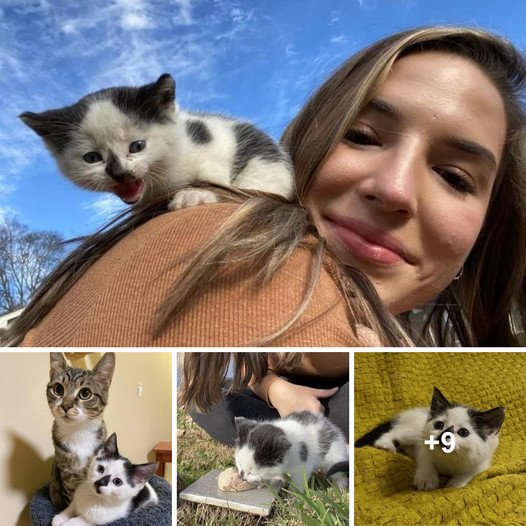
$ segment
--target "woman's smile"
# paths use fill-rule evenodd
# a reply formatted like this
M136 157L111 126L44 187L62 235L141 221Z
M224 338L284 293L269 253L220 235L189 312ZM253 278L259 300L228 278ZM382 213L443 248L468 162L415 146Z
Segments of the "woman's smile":
M404 263L414 264L415 258L411 255L401 241L384 230L358 218L348 217L335 215L322 218L334 232L336 236L350 253L354 256L371 263L375 263L381 265L394 265Z

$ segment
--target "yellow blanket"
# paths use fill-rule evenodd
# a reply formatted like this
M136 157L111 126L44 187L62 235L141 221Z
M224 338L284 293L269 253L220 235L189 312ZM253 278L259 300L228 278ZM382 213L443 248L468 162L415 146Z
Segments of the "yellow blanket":
M377 425L405 409L421 406L429 407L434 386L438 387L448 400L467 405L479 410L486 410L500 405L506 407L506 416L500 432L500 442L489 469L479 474L464 488L443 488L428 492L414 490L412 485L415 469L414 461L400 454L392 453L370 447L354 448L355 460L355 525L526 525L526 353L494 352L443 352L355 352L355 440Z

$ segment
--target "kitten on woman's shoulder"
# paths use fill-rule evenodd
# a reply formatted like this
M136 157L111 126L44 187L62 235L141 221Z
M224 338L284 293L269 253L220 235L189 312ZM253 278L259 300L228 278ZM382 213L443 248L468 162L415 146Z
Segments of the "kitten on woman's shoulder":
M322 468L341 489L348 487L348 472L349 452L347 442L342 431L323 415L306 411L291 413L286 417L274 420L262 421L249 420L243 417L236 417L235 422L238 432L235 455L236 466L241 477L248 482L284 480L284 474L289 474L295 484L302 489L305 475L308 481L314 471Z
M393 452L405 454L416 460L416 472L413 485L419 490L433 490L439 487L441 475L449 478L447 487L462 487L469 483L475 475L490 467L492 456L499 443L499 432L505 418L505 408L500 406L486 411L479 411L467 406L448 401L439 389L434 387L430 408L413 408L402 412L386 422L381 423L356 441L355 447L371 446Z
M75 523L85 526L94 525L101 526L123 518L129 517L138 510L158 503L157 494L148 481L157 469L157 463L133 464L118 452L116 433L113 433L91 460L86 478L76 490L69 506L53 518L52 526L61 526Z
M78 186L90 190L113 193L127 204L148 203L163 196L171 197L170 209L218 201L213 191L201 188L184 188L196 182L205 182L272 193L285 197L291 197L294 184L290 159L284 149L265 133L250 123L218 114L195 113L179 109L175 97L175 82L171 75L164 73L153 83L135 87L129 86L111 87L86 95L72 105L39 113L25 112L20 115L21 120L41 137L65 176Z

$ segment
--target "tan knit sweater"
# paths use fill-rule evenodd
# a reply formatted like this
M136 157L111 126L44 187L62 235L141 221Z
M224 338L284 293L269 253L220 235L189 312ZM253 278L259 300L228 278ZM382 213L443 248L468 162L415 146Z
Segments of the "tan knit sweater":
M308 250L300 248L295 251L267 286L258 289L251 283L249 274L237 272L205 293L196 304L173 322L159 338L152 339L151 330L155 312L169 287L186 266L186 262L178 262L179 258L203 244L238 206L230 204L216 204L189 208L161 215L149 221L117 243L85 273L36 328L32 329L24 339L22 346L113 346L117 347L168 346L244 346L279 329L301 302L309 275L312 256ZM359 344L353 335L347 319L343 300L329 272L323 271L304 316L276 344L282 346L353 346Z

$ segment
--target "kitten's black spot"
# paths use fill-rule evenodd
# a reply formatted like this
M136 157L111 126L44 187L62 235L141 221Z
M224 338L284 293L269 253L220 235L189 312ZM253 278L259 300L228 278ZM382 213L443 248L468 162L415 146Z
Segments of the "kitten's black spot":
M305 462L307 460L308 456L308 449L307 445L303 442L301 442L300 447L300 460L301 462Z
M261 424L254 428L250 433L248 439L248 446L254 450L254 460L258 466L274 466L282 463L285 455L292 445L287 439L283 430L271 424Z
M233 167L233 174L231 183L235 182L239 175L245 168L250 160L256 157L268 162L288 162L288 158L281 148L268 135L249 123L242 123L236 122L233 127L236 139L237 147Z
M392 429L397 419L393 419L386 422L383 422L360 438L354 443L355 447L362 447L367 445L374 446L374 444L379 438Z
M299 422L304 425L314 424L318 424L322 416L315 413L308 411L302 411L300 412L295 412L286 417L287 420L294 420Z
M393 440L393 444L396 450L399 451L400 447L400 443L397 439Z
M135 177L133 173L123 167L118 157L114 153L110 152L107 159L105 168L106 174L113 179L118 182L128 182L133 181Z
M323 424L318 436L320 452L322 456L325 456L333 442L337 439L340 433L338 429L327 419L323 418L321 420Z
M150 500L150 490L145 485L140 491L132 500L132 510L135 510L145 504Z
M133 479L135 471L135 466L127 459L123 459L124 461L124 468L126 476L127 482L130 486L134 487L134 479Z
M197 120L187 120L185 123L186 132L193 142L197 144L204 144L208 143L212 141L212 135L207 125L203 121Z

